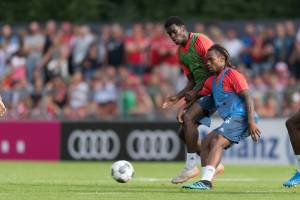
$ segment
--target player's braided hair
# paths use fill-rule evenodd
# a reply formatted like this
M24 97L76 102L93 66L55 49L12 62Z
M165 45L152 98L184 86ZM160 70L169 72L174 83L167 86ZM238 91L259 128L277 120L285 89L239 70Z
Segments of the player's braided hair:
M230 55L228 51L222 46L218 44L215 44L209 48L208 51L212 51L214 50L221 54L225 57L225 66L231 67L231 68L233 67L231 63L230 62Z
M180 17L176 16L170 16L165 22L164 26L166 29L172 25L174 24L180 26L184 25L184 23Z

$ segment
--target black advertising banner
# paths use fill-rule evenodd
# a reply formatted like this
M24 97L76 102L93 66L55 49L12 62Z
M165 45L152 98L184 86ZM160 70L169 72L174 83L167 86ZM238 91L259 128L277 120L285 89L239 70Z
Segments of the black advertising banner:
M161 122L163 123L149 122L138 123L122 122L62 122L61 145L61 160L68 160L140 160L163 161L185 160L185 147L178 137L177 132L178 125L173 122Z

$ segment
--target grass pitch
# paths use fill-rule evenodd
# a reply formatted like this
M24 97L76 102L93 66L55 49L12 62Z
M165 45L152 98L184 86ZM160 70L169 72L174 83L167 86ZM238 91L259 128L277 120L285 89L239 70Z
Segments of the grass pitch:
M169 182L170 178L175 175L183 168L183 162L168 162L164 163L150 162L132 162L135 169L135 177L131 182L124 184L115 182L110 176L110 170L111 162L60 162L56 163L48 162L0 162L0 200L44 200L48 199L63 200L88 200L92 199L103 200L173 200L185 199L190 200L201 200L207 199L218 200L225 200L264 199L279 200L300 199L300 185L295 188L283 188L282 183L294 173L294 166L239 166L225 165L225 173L217 178L214 183L214 188L210 191L193 191L181 189L181 185L174 185Z

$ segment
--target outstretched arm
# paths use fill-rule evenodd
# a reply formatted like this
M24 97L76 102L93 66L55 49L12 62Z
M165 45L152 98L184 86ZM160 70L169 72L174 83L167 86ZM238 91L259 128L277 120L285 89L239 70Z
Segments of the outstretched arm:
M249 132L252 138L255 142L257 142L259 138L261 133L256 124L254 118L254 105L253 101L251 97L248 89L244 90L242 90L238 95L243 99L244 99L246 106L248 121L249 128Z
M192 80L192 77L188 76L188 81L185 87L175 95L171 96L166 99L167 100L163 102L162 107L163 109L167 109L171 107L175 104L182 98L186 95L184 94L189 91L193 88L194 84Z

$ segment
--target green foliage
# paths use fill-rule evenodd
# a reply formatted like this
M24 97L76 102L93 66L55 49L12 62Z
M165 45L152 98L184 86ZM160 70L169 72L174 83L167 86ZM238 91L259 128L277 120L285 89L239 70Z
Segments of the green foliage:
M108 22L117 21L121 22L144 21L161 21L171 15L178 15L187 20L201 19L202 20L215 20L260 19L296 18L300 16L298 9L300 6L300 1L296 0L229 0L160 0L83 0L0 0L0 6L1 10L0 15L1 22L25 22L33 20L44 21L50 19L61 21L68 20L75 22Z

